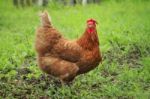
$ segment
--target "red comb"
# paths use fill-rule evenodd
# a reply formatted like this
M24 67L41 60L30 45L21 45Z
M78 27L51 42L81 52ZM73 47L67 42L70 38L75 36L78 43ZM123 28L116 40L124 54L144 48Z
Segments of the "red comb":
M87 19L87 24L92 24L96 25L98 23L93 19L89 19L88 21Z

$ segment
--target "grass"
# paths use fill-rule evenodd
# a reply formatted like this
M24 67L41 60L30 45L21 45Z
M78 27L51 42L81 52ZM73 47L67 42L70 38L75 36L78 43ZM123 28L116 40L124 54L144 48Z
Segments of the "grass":
M1 0L0 3L0 98L4 98L8 99L17 98L21 99L28 98L35 99L40 98L63 99L131 99L150 99L150 40L149 42L150 34L150 20L149 22L150 14L150 1L134 0L129 0L114 2L116 1L107 1L103 2L99 5L90 5L83 7L79 5L72 7L65 7L51 4L46 8L39 7L15 8L9 0ZM77 77L71 86L60 86L57 79L49 76L42 73L37 66L36 59L36 54L34 48L34 44L35 30L38 26L40 24L38 14L42 9L47 9L50 13L54 25L57 29L61 31L63 35L69 39L73 39L77 38L81 36L84 30L85 26L85 21L89 18L93 18L97 20L99 24L97 28L100 42L100 46L103 56L103 63L99 67L92 71L86 74Z

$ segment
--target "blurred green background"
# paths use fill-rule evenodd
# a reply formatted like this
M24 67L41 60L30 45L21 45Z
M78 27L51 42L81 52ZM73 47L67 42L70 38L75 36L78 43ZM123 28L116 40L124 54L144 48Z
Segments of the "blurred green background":
M60 0L49 0L47 5L36 3L32 3L29 5L24 3L23 5L19 4L18 6L13 4L13 0L0 0L0 99L11 99L15 98L20 99L150 99L150 30L150 0L100 0L99 2L83 4L81 0L77 0L77 4L72 3L68 0L66 4ZM40 24L38 13L43 10L48 10L52 19L54 25L66 38L71 39L75 39L81 36L85 28L87 19L92 18L96 19L98 22L98 26L97 26L100 45L103 57L103 62L99 66L99 67L88 73L77 77L76 78L71 86L60 86L57 79L48 76L42 73L39 69L36 62L36 55L34 47L35 31Z

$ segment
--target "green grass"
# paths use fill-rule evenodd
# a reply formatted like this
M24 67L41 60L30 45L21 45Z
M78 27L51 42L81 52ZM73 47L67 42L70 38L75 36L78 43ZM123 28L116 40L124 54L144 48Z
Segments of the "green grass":
M131 1L131 0L120 1L116 2L111 0L103 2L99 5L90 5L83 7L79 5L72 7L68 7L58 6L54 4L50 4L47 8L36 7L18 8L13 7L9 0L1 0L0 3L0 98L17 98L22 99L27 98L36 99L41 97L56 99L117 99L115 98L124 99L150 99L150 38L150 1L146 0L142 1L143 0L135 0ZM40 25L38 14L42 9L47 9L52 17L52 21L54 25L65 37L69 39L73 39L77 38L81 36L85 28L85 23L88 18L95 18L98 22L98 26L97 26L100 43L100 47L103 55L103 62L94 70L86 74L76 77L76 78L71 86L60 86L57 79L45 75L41 72L37 66L36 59L36 54L34 49L35 29Z

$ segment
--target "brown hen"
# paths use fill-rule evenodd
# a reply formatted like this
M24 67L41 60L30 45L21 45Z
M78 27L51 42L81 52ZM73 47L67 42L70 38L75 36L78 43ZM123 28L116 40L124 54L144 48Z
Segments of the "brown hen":
M36 34L36 39L35 46L38 56L38 63L41 70L47 73L56 77L59 77L62 82L69 82L73 80L77 75L81 74L86 73L91 70L98 66L102 59L99 47L99 43L98 38L96 27L96 21L92 19L88 20L87 22L87 26L84 33L79 39L72 41L70 41L64 38L59 31L58 31L53 27L49 16L46 10L40 15L41 19L41 26L37 29Z

